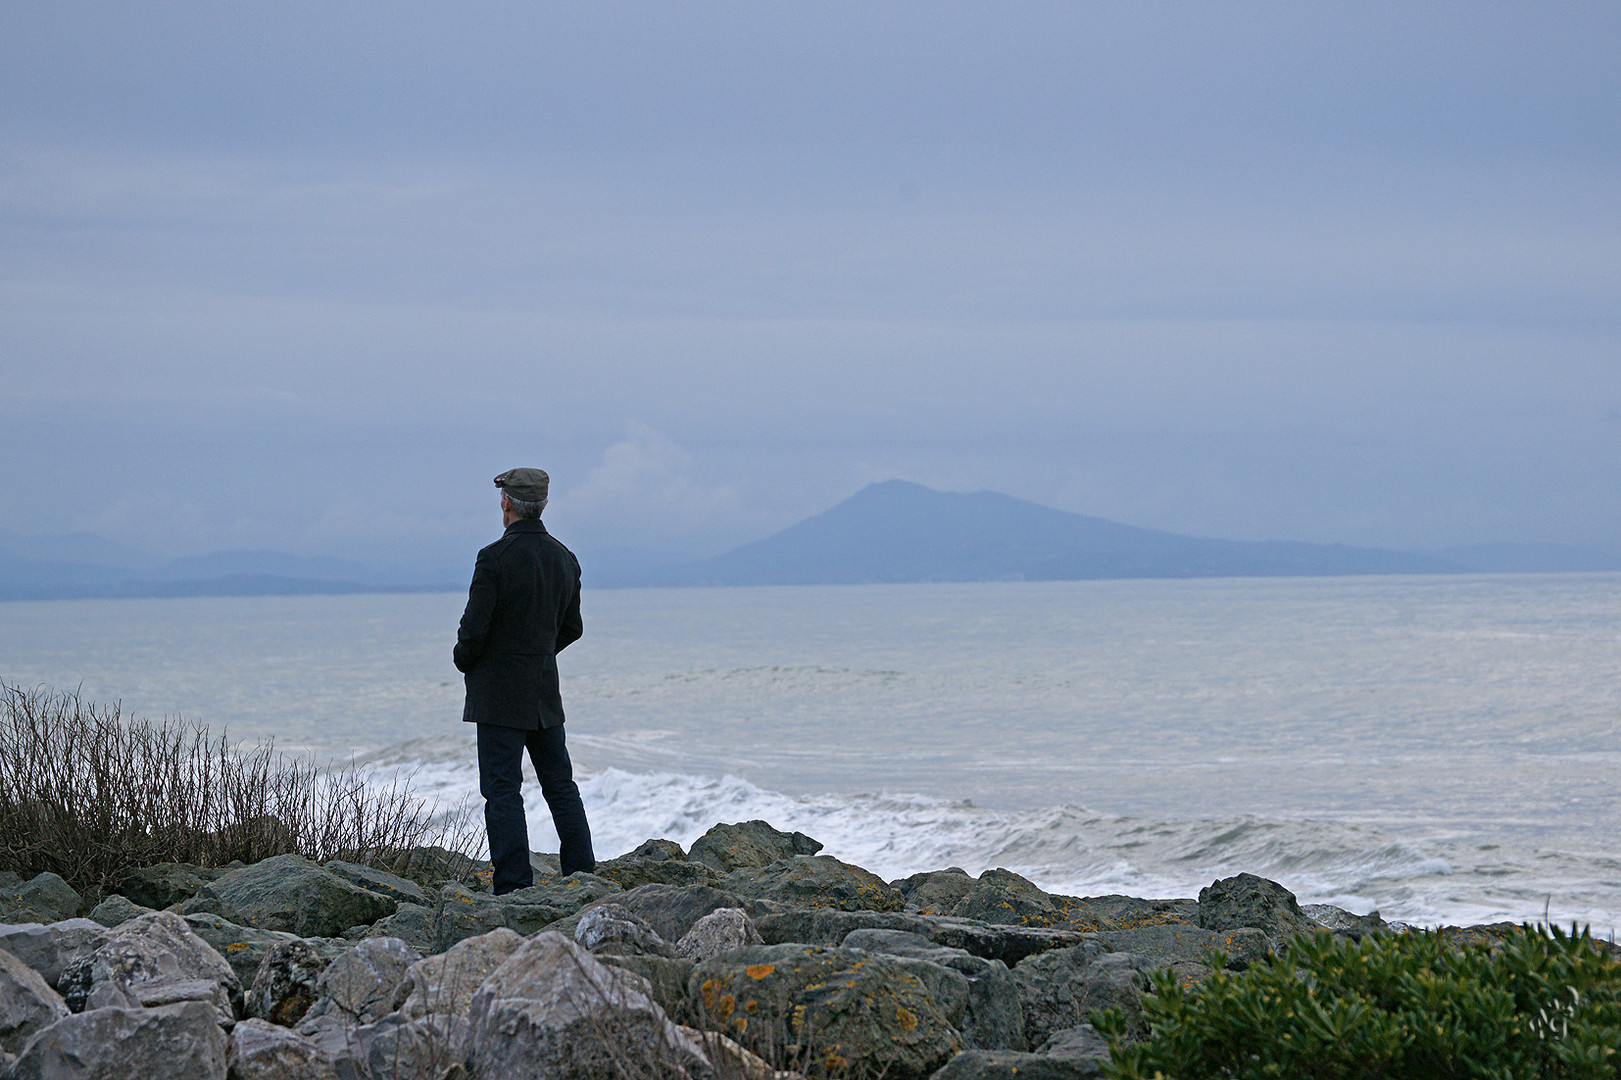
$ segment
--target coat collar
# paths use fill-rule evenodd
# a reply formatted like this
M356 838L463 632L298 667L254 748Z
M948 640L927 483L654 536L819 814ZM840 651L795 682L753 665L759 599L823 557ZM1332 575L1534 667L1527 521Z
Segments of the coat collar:
M517 533L534 533L547 534L542 522L538 519L521 519L506 527L504 535L511 535Z

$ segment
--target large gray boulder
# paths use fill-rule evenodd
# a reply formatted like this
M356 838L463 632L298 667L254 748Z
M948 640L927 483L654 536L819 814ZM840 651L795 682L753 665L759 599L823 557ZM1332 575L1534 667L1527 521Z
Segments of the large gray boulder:
M523 936L508 928L500 927L490 932L462 940L445 952L419 960L408 967L395 991L394 1006L411 1019L433 1015L466 1016L474 993L487 976L503 963L524 944Z
M715 1076L701 1043L670 1021L638 978L603 964L573 941L556 932L545 932L528 941L485 979L471 1001L466 1063L473 1080L508 1080L522 1075L586 1080L616 1073L628 1064L652 1075L686 1075L696 1080Z
M1252 927L1243 927L1219 932L1185 924L1143 926L1137 929L1100 932L1096 937L1111 950L1136 955L1144 969L1171 968L1185 984L1203 980L1210 972L1207 962L1213 950L1226 954L1226 968L1243 970L1265 958L1271 949L1268 937L1263 931Z
M646 979L652 997L672 1020L684 1022L692 1018L688 993L688 980L695 965L691 960L650 955L628 955L606 952L595 955L600 962Z
M1047 1056L1079 1060L1089 1059L1095 1063L1107 1060L1110 1056L1107 1041L1089 1022L1075 1027L1055 1032L1037 1049L1037 1053Z
M974 889L978 882L961 868L952 867L945 870L919 873L891 883L905 899L905 910L922 914L939 915L950 914L953 907Z
M462 885L448 884L440 889L435 917L435 951L446 949L458 941L505 926L523 935L531 934L621 890L618 885L588 874L579 873L565 877L541 878L532 886L498 896L472 891Z
M88 918L102 926L110 928L115 927L129 920L157 909L137 904L120 894L115 893L105 898L89 912Z
M1375 910L1366 915L1357 915L1351 911L1327 904L1301 905L1301 911L1316 924L1328 929L1336 935L1358 941L1366 936L1390 932L1390 925L1381 916L1379 911Z
M79 914L82 898L64 879L52 872L44 872L27 881L0 888L0 921L15 923L35 922L48 924L72 918Z
M738 894L702 885L678 886L662 884L651 884L613 895L609 901L641 918L666 942L678 942L701 918L722 907L743 907L748 901ZM546 928L572 935L578 921L590 911L589 907L571 918L558 921Z
M317 999L316 981L333 960L333 949L318 942L295 938L275 945L268 950L245 995L243 1011L247 1017L263 1019L283 1027L291 1027L300 1020Z
M299 855L280 855L225 874L199 891L198 898L217 898L238 916L233 921L256 928L289 932L302 937L335 937L354 926L373 923L396 912L396 900L359 887Z
M377 868L339 860L328 860L320 865L323 869L358 887L390 898L401 904L410 903L429 907L433 902L418 883Z
M262 1019L251 1018L236 1025L230 1034L227 1063L229 1080L339 1080L335 1060L312 1039Z
M763 1057L784 1050L795 1056L810 1050L830 1068L906 1080L929 1076L963 1046L961 1034L951 1023L950 1013L962 1006L962 1000L935 1000L947 983L966 993L962 976L938 967L939 983L916 962L852 950L786 944L748 947L698 964L689 979L692 996L703 1011L702 1026L722 1031Z
M191 1001L150 1008L101 1008L64 1018L35 1036L19 1056L6 1080L226 1080L227 1040L213 1010L204 1003Z
M398 938L368 938L342 953L321 972L315 983L316 1002L306 1015L312 1018L335 1013L356 1024L375 1023L395 1008L396 996L410 969L424 959L419 952Z
M574 940L593 953L610 952L622 955L650 955L671 957L675 955L674 947L662 938L644 919L620 905L607 901L593 906L581 914L572 934Z
M157 912L134 919L111 932L95 951L65 967L57 985L69 1008L77 1013L104 1003L136 1003L151 1007L195 1000L207 1004L216 1023L227 1026L234 1022L242 1001L241 983L229 963L194 932L179 915L169 912Z
M274 946L286 941L299 940L298 936L290 933L241 926L215 914L200 913L183 916L192 931L225 958L237 974L239 983L245 987L251 985L266 954Z
M1265 933L1275 948L1280 949L1295 935L1313 933L1319 925L1303 913L1294 894L1278 883L1246 873L1219 880L1199 892L1198 920L1200 927L1214 931L1234 930L1243 927L1253 927Z
M1141 1005L1142 995L1150 986L1140 960L1128 953L1110 953L1101 942L1091 941L1076 947L1048 951L1025 959L1011 971L1019 986L1027 1046L1040 1047L1055 1033L1086 1023L1092 1011L1116 1007L1124 1013L1129 1029L1136 1034L1146 1034Z
M0 924L0 950L8 952L39 973L53 987L67 966L92 953L107 937L106 929L92 920L75 918L44 925L38 923Z
M714 826L694 843L687 855L687 861L707 866L723 874L747 867L763 868L783 859L798 855L816 855L824 845L801 832L785 833L774 828L762 819L733 824L723 823Z
M62 997L46 983L40 974L7 952L0 952L0 1052L18 1054L35 1034L70 1014Z
M615 883L628 890L650 884L720 886L725 876L705 864L675 860L644 860L626 856L599 863L593 872L597 876Z
M465 1047L467 1023L466 1019L435 1016L411 1018L394 1011L369 1024L363 1024L346 1032L346 1044L337 1055L340 1077L357 1076L366 1080L445 1080L446 1076L465 1077L460 1069Z
M838 946L850 932L860 929L900 930L924 936L936 944L962 949L977 956L999 960L1011 967L1026 957L1047 950L1078 945L1094 936L1076 931L1017 925L995 925L968 919L897 912L845 911L829 909L798 908L755 917L756 927L767 945L792 942Z
M401 903L395 914L373 923L366 937L394 938L404 941L412 948L424 954L435 951L436 944L434 908L415 904Z
M732 950L765 943L746 912L738 908L718 908L697 921L690 930L678 940L675 954L698 963L719 956Z
M117 891L137 905L153 909L165 909L189 899L221 874L222 870L183 863L167 862L123 871L116 884Z
M801 907L897 912L904 908L904 900L899 892L882 879L863 868L842 862L830 856L795 855L777 861L765 867L745 867L729 873L724 880L725 888L745 896L771 900Z
M957 1024L970 1048L1025 1050L1027 1046L1018 984L1004 963L972 955L964 950L938 945L920 935L902 931L869 929L853 931L843 940L842 947L931 963L958 973L968 981L965 1015Z
M998 868L983 872L973 886L952 908L948 914L993 924L1050 926L1063 920L1063 913L1051 896L1028 880L1011 871Z

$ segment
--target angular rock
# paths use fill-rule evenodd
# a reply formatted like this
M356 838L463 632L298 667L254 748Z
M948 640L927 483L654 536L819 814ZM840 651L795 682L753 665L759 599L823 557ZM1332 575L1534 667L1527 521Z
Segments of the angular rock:
M325 870L356 886L392 899L401 904L407 903L430 906L432 902L422 887L413 881L373 867L337 860L329 860L319 865Z
M473 1080L506 1080L516 1076L598 1077L616 1072L616 1055L646 1066L653 1076L684 1072L696 1078L715 1075L700 1045L668 1019L638 978L603 964L571 940L556 932L545 932L528 941L485 979L472 1000L466 1065Z
M623 857L652 862L657 861L687 861L687 854L681 846L673 840L661 839L648 839Z
M111 928L138 916L156 910L135 903L123 896L115 893L105 898L90 911L88 918L102 926Z
M241 983L229 963L188 926L181 917L169 912L156 912L136 918L113 930L93 952L65 967L57 985L71 1011L81 1012L96 999L116 1000L124 994L148 1007L177 1001L205 1001L218 1024L229 1026L235 1019L242 1001Z
M688 979L695 965L692 960L646 955L619 955L611 953L594 954L602 963L636 975L647 981L653 998L671 1019L680 1021L694 1018L687 999Z
M851 931L863 929L882 929L912 932L928 936L934 925L927 917L901 912L846 911L826 908L796 908L773 914L763 915L753 920L764 943L768 945L795 943L837 947Z
M501 927L487 933L462 940L445 952L416 962L409 967L396 990L394 999L395 1007L409 1018L437 1015L453 1016L466 1015L473 995L483 980L523 945L523 937L509 928Z
M432 908L419 905L402 903L394 914L373 924L365 936L369 938L387 937L401 939L412 948L423 954L431 953L435 949L434 912Z
M227 1040L211 1007L194 1001L152 1008L103 1008L67 1017L36 1035L21 1053L7 1080L226 1080Z
M639 887L613 896L611 902L630 911L645 921L667 942L679 941L701 918L722 907L742 907L747 901L738 894L702 885L682 886L656 884ZM576 922L565 920L547 928L572 935Z
M317 998L316 981L332 960L330 950L312 941L296 939L275 944L267 951L245 996L244 1012L247 1017L263 1019L283 1027L291 1027L305 1015Z
M299 855L280 855L225 874L199 891L199 897L216 897L237 913L240 925L293 933L301 937L333 937L358 924L371 924L396 912L397 901L356 886Z
M992 925L973 920L898 912L849 912L826 909L797 909L755 918L756 927L767 944L794 942L838 946L850 932L860 929L898 930L919 934L939 945L962 949L976 956L999 960L1011 967L1026 957L1047 950L1078 945L1093 936L1075 931L1007 925Z
M572 935L575 941L594 953L608 951L623 955L651 955L669 957L675 956L674 947L660 936L646 921L623 906L607 901L593 906L582 913Z
M1108 953L1100 942L1090 941L1076 947L1054 950L1027 958L1014 968L1012 974L1019 985L1027 1046L1042 1046L1054 1033L1083 1024L1094 1009L1120 1008L1132 1032L1145 1033L1140 999L1150 984L1139 960L1127 953Z
M466 1040L467 1022L464 1018L433 1016L411 1018L394 1011L372 1023L358 1026L346 1034L347 1043L338 1056L339 1076L357 1075L366 1080L443 1080L447 1077L462 1077L466 1074L460 1070Z
M854 931L845 937L841 947L928 962L961 974L967 981L966 1015L957 1024L969 1048L1023 1050L1027 1048L1018 984L1004 963L975 956L964 950L938 945L919 935L902 931L869 929Z
M1330 930L1337 935L1356 940L1368 935L1390 932L1390 924L1385 921L1377 910L1363 916L1359 916L1330 904L1301 905L1301 912L1317 924Z
M903 895L906 911L935 915L949 914L952 908L976 887L976 880L960 868L952 867L945 870L921 873L890 883Z
M933 1080L1089 1080L1103 1075L1097 1059L1062 1058L1017 1051L973 1049L959 1054L933 1075Z
M398 938L370 938L343 952L321 972L315 983L316 1001L307 1014L313 1018L335 1012L350 1022L362 1024L374 1023L395 1009L396 996L411 967L424 959L419 952Z
M995 925L964 918L931 916L925 918L926 935L937 944L963 949L977 956L999 960L1011 968L1029 956L1057 948L1073 947L1090 939L1092 935L1074 930L1012 925Z
M529 887L498 896L470 891L464 886L449 884L441 887L435 917L435 951L448 948L456 942L501 927L507 927L523 935L528 935L620 890L619 886L589 874L577 873L565 878L546 878Z
M1107 1041L1089 1022L1075 1027L1054 1032L1036 1052L1045 1056L1065 1058L1076 1060L1089 1058L1098 1061L1108 1060L1109 1054Z
M1018 874L1001 868L984 871L966 894L954 906L948 914L992 924L1050 926L1062 920L1063 914L1048 894Z
M745 868L733 871L726 876L724 887L745 896L758 897L805 907L889 912L901 910L905 905L901 894L877 876L862 868L842 862L830 856L795 855L760 868Z
M808 1039L819 1067L831 1072L846 1069L903 1080L926 1077L962 1048L961 1035L950 1023L945 1006L933 999L911 962L856 951L791 945L753 946L698 964L689 980L693 998L705 1012L702 1026L722 1031L762 1056L783 1048L791 1054L805 1053Z
M191 898L203 887L219 876L220 870L182 863L166 862L149 866L127 870L117 879L116 890L135 904L156 910L165 909Z
M262 1019L252 1018L236 1024L230 1035L227 1056L229 1080L339 1080L334 1059L311 1039Z
M1234 930L1243 927L1253 927L1264 932L1275 948L1280 949L1294 935L1312 933L1319 927L1302 912L1294 895L1280 884L1251 874L1244 873L1230 878L1220 879L1200 891L1198 924L1203 928L1216 931Z
M1227 955L1227 967L1233 970L1244 970L1263 959L1271 949L1265 932L1248 927L1219 932L1188 925L1161 925L1129 930L1104 931L1095 937L1113 951L1128 953L1138 957L1145 969L1171 967L1180 973L1189 965L1198 965L1201 979L1207 970L1205 961L1213 950L1220 950Z
M0 950L8 952L41 975L49 985L55 986L67 966L87 956L102 944L107 936L106 928L91 920L74 918L44 925L38 923L0 924Z
M0 889L0 920L16 923L33 922L48 924L74 918L79 912L83 897L63 879L53 872L43 872L29 880Z
M675 954L698 963L719 956L731 950L764 943L753 922L744 911L738 908L718 908L697 921L689 931L678 940Z
M237 912L235 908L205 885L197 894L164 909L188 918L193 915L212 915L231 923L240 924L245 923L245 917Z
M61 997L38 972L7 952L0 951L0 1052L20 1053L30 1038L69 1014L69 1010Z
M245 987L250 986L265 955L272 946L286 941L299 940L296 935L278 931L261 930L237 925L220 916L212 914L194 914L184 916L186 924L202 939L226 959L236 973L240 984Z
M650 884L720 886L724 875L707 865L673 859L645 859L625 856L598 864L594 872L597 876L616 883L626 890Z
M799 855L814 855L823 848L821 843L800 832L783 833L761 819L734 824L719 823L694 842L686 857L688 861L705 865L724 874L743 868L762 868L780 860Z
M1198 902L1191 899L1143 899L1117 894L1100 896L1079 898L1053 895L1051 899L1064 913L1064 927L1083 931L1115 931L1163 925L1198 925Z

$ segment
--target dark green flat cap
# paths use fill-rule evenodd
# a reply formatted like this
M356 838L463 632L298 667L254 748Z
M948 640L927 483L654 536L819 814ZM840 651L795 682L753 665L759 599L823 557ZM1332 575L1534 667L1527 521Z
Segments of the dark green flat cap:
M533 468L516 468L507 471L494 478L494 483L512 499L524 502L540 502L547 499L549 487L549 476L544 470Z

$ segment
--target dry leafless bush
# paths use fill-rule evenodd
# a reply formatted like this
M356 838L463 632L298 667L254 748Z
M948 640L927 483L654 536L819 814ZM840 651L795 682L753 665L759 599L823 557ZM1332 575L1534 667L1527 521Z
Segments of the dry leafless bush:
M270 744L240 750L195 721L123 719L118 707L84 702L74 693L22 688L0 680L0 869L30 874L53 870L82 892L101 894L127 869L172 861L217 866L294 852L316 860L334 858L383 865L405 850L433 844L464 855L476 839L463 812L444 813L414 795L406 778L379 785L355 768L324 769L307 760L276 752Z

